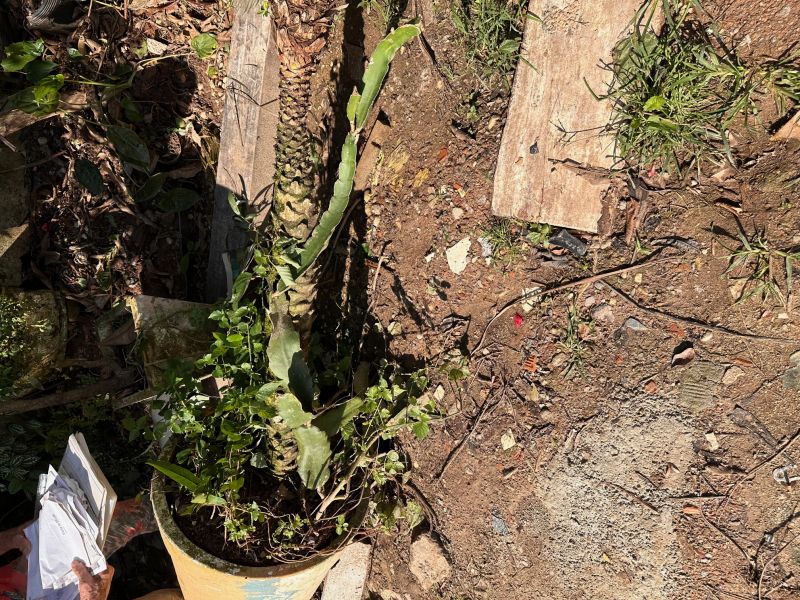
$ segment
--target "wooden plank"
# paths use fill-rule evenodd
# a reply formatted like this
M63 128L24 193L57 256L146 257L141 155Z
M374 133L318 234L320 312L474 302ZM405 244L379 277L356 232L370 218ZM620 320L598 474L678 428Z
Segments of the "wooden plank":
M227 259L235 273L239 270L242 250L246 248L248 239L246 228L236 222L228 201L229 191L246 198L252 210L263 217L267 212L272 195L275 155L274 149L278 119L278 97L279 63L272 19L258 13L262 3L252 0L239 0L236 4L236 16L231 31L231 52L228 68L225 107L223 114L212 227L211 233L206 288L207 299L212 302L226 296L231 282L230 272L225 265Z
M530 0L529 11L541 17L542 22L527 19L523 42L522 55L514 81L507 122L503 135L494 182L493 214L592 232L596 232L602 211L602 198L609 184L604 178L584 176L576 169L558 163L562 161L573 161L596 169L612 167L613 139L608 135L598 135L599 129L608 123L611 111L609 103L596 101L586 84L598 93L605 92L611 74L601 66L610 62L612 48L625 33L642 0Z

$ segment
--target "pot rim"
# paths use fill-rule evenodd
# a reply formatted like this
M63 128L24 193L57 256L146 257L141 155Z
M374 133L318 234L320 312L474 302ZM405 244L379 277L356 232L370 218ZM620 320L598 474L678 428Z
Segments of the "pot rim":
M238 564L216 556L198 546L188 538L176 523L166 497L166 476L155 469L151 484L151 501L160 533L192 560L210 568L232 575L248 578L257 578L284 577L313 567L337 555L354 536L349 532L336 538L327 546L307 558L297 561L261 567ZM361 523L366 517L369 499L365 498L356 509L357 520ZM165 446L162 457L172 457L178 442L174 437Z

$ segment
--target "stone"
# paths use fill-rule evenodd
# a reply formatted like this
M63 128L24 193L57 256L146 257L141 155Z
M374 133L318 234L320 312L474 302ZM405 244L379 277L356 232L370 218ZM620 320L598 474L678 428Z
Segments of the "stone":
M153 56L160 56L166 53L168 46L167 44L151 38L146 38L146 45L148 53Z
M367 578L369 573L372 547L369 543L357 542L347 546L342 553L341 557L325 578L321 600L348 600L362 598Z
M483 237L478 237L477 240L481 248L482 257L487 258L492 257L493 253L493 249L491 243L487 238Z
M28 253L30 240L28 223L13 227L9 227L4 230L0 230L0 287L20 287L23 277L22 260L24 255Z
M614 318L613 310L611 306L607 303L601 303L594 308L591 312L591 318L595 321L603 323L609 323L613 322Z
M800 351L795 351L789 358L789 362L792 366L796 366L800 365Z
M636 319L630 316L624 323L624 327L632 331L644 331L648 329L643 323Z
M735 383L744 373L743 369L737 366L730 366L725 372L722 378L721 383L724 385L731 385Z
M800 365L791 368L786 371L783 376L782 379L783 386L788 389L796 390L800 390Z
M412 543L410 551L409 568L412 574L424 589L428 590L448 579L452 571L451 566L441 546L429 535L421 535Z
M471 245L471 241L468 237L463 239L450 248L446 250L446 256L449 268L455 274L461 274L470 262L468 256Z
M464 210L458 207L456 207L452 209L452 215L454 219L454 220L458 220L462 218L464 215Z

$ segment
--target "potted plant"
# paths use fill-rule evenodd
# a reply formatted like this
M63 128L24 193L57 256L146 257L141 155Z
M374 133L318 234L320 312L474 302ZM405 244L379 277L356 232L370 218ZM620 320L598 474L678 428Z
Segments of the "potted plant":
M310 599L344 545L366 527L389 525L401 515L416 512L393 501L386 485L404 474L407 465L390 441L404 429L424 438L436 407L424 391L428 383L423 373L398 374L385 364L378 365L375 385L354 391L348 372L321 373L309 344L312 319L305 313L316 282L316 261L326 247L349 202L356 162L358 141L396 51L420 32L418 25L404 25L392 32L378 45L365 72L361 89L353 93L346 109L351 128L342 148L337 181L328 207L316 224L300 237L289 234L278 216L271 244L255 242L249 267L236 278L230 299L210 316L219 326L208 354L189 367L176 366L169 374L161 428L169 428L174 436L160 460L150 462L156 470L152 488L153 504L162 535L187 600L248 597L305 600ZM275 211L281 212L289 202L276 191ZM336 379L344 383L334 389L322 381ZM279 186L275 189L299 191L297 186Z

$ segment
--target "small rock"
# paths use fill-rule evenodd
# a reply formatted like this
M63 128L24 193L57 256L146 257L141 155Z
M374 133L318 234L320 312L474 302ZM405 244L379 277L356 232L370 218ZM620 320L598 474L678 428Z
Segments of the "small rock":
M469 262L468 255L471 245L471 241L468 237L463 239L450 248L446 250L446 256L449 268L455 274L461 274L465 269Z
M796 366L800 365L800 351L795 351L789 358L789 362L792 366Z
M549 243L556 246L567 250L576 257L582 257L586 254L588 247L586 243L572 235L567 230L563 229L549 239Z
M787 370L784 374L782 378L782 382L785 388L795 390L800 390L800 365L791 368Z
M387 333L392 336L399 336L402 332L402 324L396 321L391 321L386 329Z
M705 434L705 438L709 445L709 449L713 452L720 448L718 440L714 432L709 432Z
M412 543L410 551L409 568L411 572L423 588L427 590L444 581L451 576L451 566L440 545L433 540L431 535L421 535Z
M452 215L455 220L457 220L461 219L464 215L464 210L459 207L456 207L452 209Z
M321 600L338 600L348 598L362 598L370 567L371 545L363 542L351 543L344 549L338 562L326 576L322 593Z
M705 343L710 342L713 338L713 333L711 332L706 332L700 339L700 341Z
M552 411L547 408L542 408L539 413L539 417L542 421L547 422L551 422L554 418Z
M595 321L603 323L608 323L613 322L614 318L613 310L611 306L607 303L602 303L597 306L591 311L591 318ZM627 320L626 323L627 326Z
M731 385L737 381L740 376L744 375L744 370L737 366L730 366L725 372L722 378L721 383L724 385Z
M631 317L624 322L623 326L627 329L634 331L644 331L648 329L643 323L636 319Z
M444 399L445 395L445 391L444 387L440 384L436 388L433 393L433 395L434 399L438 402L440 402Z
M493 250L492 246L490 242L487 238L482 237L478 237L477 240L481 247L481 251L482 257L486 258L490 258L493 254Z
M567 354L559 352L554 355L551 360L549 366L553 369L557 368L565 363L567 359Z
M514 435L512 431L508 429L508 431L501 435L501 446L504 451L508 450L514 447L517 443Z
M168 48L168 45L157 40L149 38L146 38L146 44L147 50L150 55L157 56L164 55Z
M506 523L497 511L492 512L492 527L494 531L497 535L503 536L507 536L510 532Z
M642 273L636 273L634 276L634 282L637 284L641 284L643 280L643 276Z

